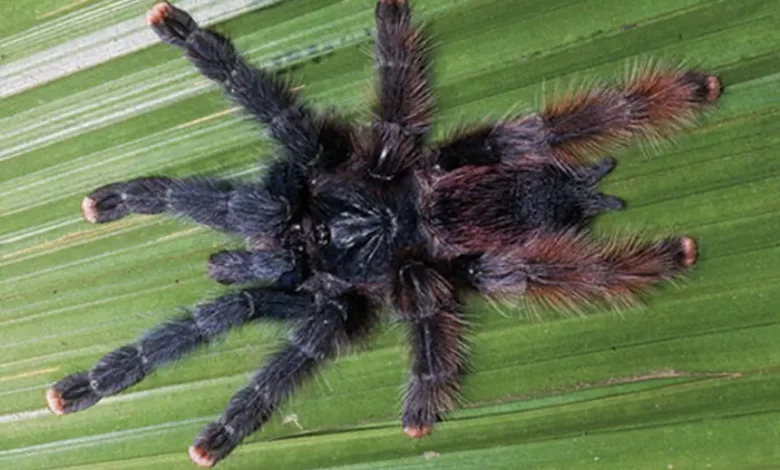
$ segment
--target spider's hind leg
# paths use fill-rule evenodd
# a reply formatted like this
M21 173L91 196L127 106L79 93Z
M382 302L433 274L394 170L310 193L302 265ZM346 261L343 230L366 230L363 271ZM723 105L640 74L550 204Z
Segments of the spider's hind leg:
M580 165L593 156L627 143L636 138L652 139L666 137L692 121L697 113L715 102L723 91L718 77L695 70L656 67L640 69L622 84L570 92L554 99L538 114L498 122L488 126L478 126L462 133L435 148L439 167L448 172L466 165L493 165L503 161L519 161L525 163L554 163L560 165Z
M714 103L721 96L722 88L720 80L715 76L691 69L678 69L660 66L636 70L627 80L617 86L593 88L568 93L552 99L550 103L539 115L544 123L545 140L560 160L577 163L590 156L627 143L634 138L653 139L667 137L693 120L697 112Z
M565 232L537 234L518 245L498 248L484 253L466 267L472 284L484 294L500 297L513 297L526 296L554 306L575 308L599 299L619 306L634 303L637 294L658 283L679 276L695 264L697 255L696 243L690 236L672 237L653 242L646 242L632 239L598 243L588 240L583 233Z

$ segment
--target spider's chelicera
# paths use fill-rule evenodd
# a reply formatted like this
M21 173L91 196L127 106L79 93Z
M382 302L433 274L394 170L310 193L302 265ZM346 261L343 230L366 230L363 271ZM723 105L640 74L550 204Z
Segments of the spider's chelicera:
M343 347L369 336L384 309L392 311L408 325L412 368L403 402L402 424L409 437L422 438L456 404L466 360L462 298L469 291L493 297L538 299L555 306L570 307L596 300L623 305L648 286L678 275L696 262L696 243L684 235L650 242L637 239L597 241L587 237L588 223L601 211L621 209L622 200L599 192L596 184L616 165L613 159L589 160L591 156L637 137L662 137L691 120L695 111L715 101L722 91L717 77L692 70L647 66L616 86L585 90L555 99L539 113L472 127L439 144L428 141L433 113L425 35L412 23L406 0L379 0L376 9L376 66L379 90L371 124L358 127L335 115L318 115L301 102L294 90L272 73L249 66L224 36L199 27L187 13L164 2L152 7L147 21L164 42L181 49L202 74L222 85L227 95L263 124L281 147L281 156L274 161L261 181L248 183L199 177L178 179L156 176L109 184L94 191L83 200L83 216L92 223L106 223L131 214L171 213L246 238L248 249L218 252L209 258L209 276L223 284L245 284L245 288L204 303L144 334L136 343L109 352L91 370L67 376L46 394L50 409L58 414L79 411L136 383L159 366L184 355L235 327L260 318L288 320L294 325L284 345L230 401L220 418L205 427L189 449L193 462L208 467L226 457L243 439L260 428L294 388Z

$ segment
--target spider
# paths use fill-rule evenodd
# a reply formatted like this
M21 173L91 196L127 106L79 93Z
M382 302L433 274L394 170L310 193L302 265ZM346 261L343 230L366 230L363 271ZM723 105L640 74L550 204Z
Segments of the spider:
M720 80L701 71L657 66L638 71L620 84L571 93L555 99L539 113L473 126L440 143L428 142L433 109L426 35L413 23L407 0L379 0L376 7L375 63L379 87L371 124L358 126L335 114L318 114L304 104L289 84L270 72L249 66L226 37L198 26L188 13L167 3L157 3L148 14L148 23L164 42L181 49L202 74L222 85L227 95L268 128L281 151L260 182L242 182L201 177L178 179L154 176L107 184L91 192L82 202L83 218L92 223L107 223L131 214L171 213L246 238L247 249L216 252L208 260L208 275L219 283L244 285L242 289L202 304L144 334L137 342L107 353L90 371L73 374L56 383L47 393L48 406L56 415L80 411L141 381L157 367L177 359L238 326L258 319L280 319L293 324L285 343L231 400L220 417L202 430L188 451L198 466L213 466L268 421L284 398L342 348L365 339L379 322L382 311L392 311L408 327L411 367L401 420L406 435L421 439L456 405L467 360L463 306L465 294L472 292L499 299L531 298L564 308L599 300L615 305L630 303L649 286L680 275L695 264L698 249L693 238L675 235L654 242L635 238L598 241L588 236L589 222L602 211L622 209L622 200L599 192L596 184L615 167L615 159L591 157L635 138L662 138L693 119L695 112L715 102L721 93Z

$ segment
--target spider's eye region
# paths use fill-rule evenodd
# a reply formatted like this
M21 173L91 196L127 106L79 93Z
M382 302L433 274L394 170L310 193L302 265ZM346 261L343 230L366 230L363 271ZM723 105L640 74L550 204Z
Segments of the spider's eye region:
M330 232L328 228L325 224L320 223L315 226L315 235L316 241L319 245L324 246L330 244Z
M299 254L305 252L306 245L304 238L304 230L301 224L297 223L292 225L288 229L287 240L286 244L291 251Z

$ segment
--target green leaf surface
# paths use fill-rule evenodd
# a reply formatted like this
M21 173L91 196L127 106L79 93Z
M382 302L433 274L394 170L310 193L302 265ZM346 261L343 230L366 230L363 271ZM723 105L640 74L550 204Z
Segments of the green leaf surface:
M694 65L717 73L727 88L719 105L693 128L659 147L636 146L616 153L621 163L602 188L627 200L629 209L600 218L597 232L689 233L700 241L700 261L690 278L648 296L646 306L620 312L596 311L584 318L552 314L531 322L519 311L500 310L476 298L468 306L474 329L474 370L464 386L465 405L422 442L405 439L397 419L407 368L401 331L388 324L366 350L340 358L286 403L265 429L249 438L220 468L341 469L780 469L780 111L780 24L776 0L417 0L416 17L427 24L434 38L439 138L463 123L535 108L547 94L596 79L615 80L637 63L656 60ZM205 260L211 252L239 245L239 240L171 219L136 216L98 227L82 222L78 207L85 192L104 183L148 174L258 176L273 149L267 137L169 47L158 44L0 100L0 469L190 469L186 447L276 346L284 328L278 325L249 326L153 375L139 385L84 412L57 418L45 410L44 392L56 379L92 366L102 354L133 339L183 306L223 291L205 277ZM369 0L282 0L218 24L255 63L288 71L310 102L364 117L371 93L373 2ZM0 67L145 13L151 1L101 1L49 1L0 3Z

